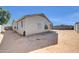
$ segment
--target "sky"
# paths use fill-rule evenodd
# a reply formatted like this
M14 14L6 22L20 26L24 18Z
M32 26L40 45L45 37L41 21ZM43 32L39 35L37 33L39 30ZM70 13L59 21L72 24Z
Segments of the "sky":
M59 25L63 24L70 25L74 25L76 21L77 23L79 20L79 7L77 6L0 6L4 9L7 10L11 13L11 17L8 23L8 25L11 25L13 20L20 20L18 19L25 15L38 14L42 13L46 15L48 18L53 24L54 25Z

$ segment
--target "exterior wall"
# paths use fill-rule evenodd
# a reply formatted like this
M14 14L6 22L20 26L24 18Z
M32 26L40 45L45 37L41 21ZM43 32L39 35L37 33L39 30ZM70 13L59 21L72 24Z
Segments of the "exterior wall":
M51 23L46 20L47 19L41 16L31 16L33 17L29 17L22 20L16 23L18 23L18 29L16 30L18 33L23 35L24 30L27 36L28 35L38 33L47 31L52 29L51 24ZM21 21L23 21L23 27L21 27ZM48 29L45 29L45 25L49 26L48 27Z
M74 26L74 30L76 31L76 23Z
M21 21L19 21L18 23L18 27L17 31L18 33L23 35L24 27L26 25L21 26ZM24 20L22 20L23 24L24 22Z
M28 35L36 33L45 32L43 31L48 31L48 29L46 30L44 28L45 25L50 25L50 24L44 17L40 16L36 16L34 17L30 17L26 19L28 20L25 20L24 27L25 25L24 30L26 31L26 35ZM50 28L49 29L50 31Z
M3 32L5 32L4 27L6 26L4 25L0 25L0 33Z
M76 31L79 32L79 24L76 24Z
M15 21L12 26L13 31L17 31L17 23Z
M78 32L79 32L79 24L75 24L75 29L74 30Z
M0 34L1 32L1 24L0 26Z

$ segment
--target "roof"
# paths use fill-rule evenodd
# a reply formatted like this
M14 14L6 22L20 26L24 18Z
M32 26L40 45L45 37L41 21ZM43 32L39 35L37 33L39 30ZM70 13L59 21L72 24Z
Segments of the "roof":
M76 22L76 24L79 24L79 22Z
M21 18L16 22L18 22L28 17L39 16L41 16L47 19L47 21L51 23L52 24L50 20L46 17L46 14L45 16L42 12L41 14L38 14L26 15Z

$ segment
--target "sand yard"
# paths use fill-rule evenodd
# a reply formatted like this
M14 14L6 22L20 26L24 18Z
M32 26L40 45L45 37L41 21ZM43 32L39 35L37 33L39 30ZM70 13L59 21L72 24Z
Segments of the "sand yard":
M44 32L46 33L35 34L37 35L32 35L27 37L21 36L16 33L12 31L8 31L5 33L0 46L0 52L11 52L9 53L14 52L28 52L39 49L50 46L50 45L54 45L57 44L58 34L53 31L51 32L46 32L48 33Z
M28 41L26 37L21 37L23 36L18 35L15 33L11 31L7 32L4 36L2 41L0 45L0 52L23 52L38 53L45 53L49 52L47 53L51 52L49 53L56 52L79 52L79 33L78 33L73 30L53 30L56 31L58 34L58 43L53 45L54 44L50 44L53 43L51 39L49 38L52 37L50 38L54 37L56 37L50 34L46 36L48 37L43 39L45 40L38 41L40 40L33 40L36 38L33 39L32 37L28 39L31 39L29 40ZM1 38L3 36L0 36L0 40ZM43 44L43 46L40 45ZM38 37L40 37L39 35ZM45 42L45 46L44 44ZM48 40L49 39L51 40ZM36 45L37 44L39 45Z
M42 49L38 49L38 50L32 52L42 52L40 53L47 52L51 52L49 53L56 52L69 52L67 53L72 52L79 52L79 33L78 33L73 30L56 30L54 31L58 32L58 44L53 46L53 45Z

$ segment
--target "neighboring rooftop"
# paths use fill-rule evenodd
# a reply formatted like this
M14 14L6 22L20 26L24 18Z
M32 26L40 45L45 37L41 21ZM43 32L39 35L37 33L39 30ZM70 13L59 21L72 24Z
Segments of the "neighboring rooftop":
M79 22L76 22L76 24L79 24Z

